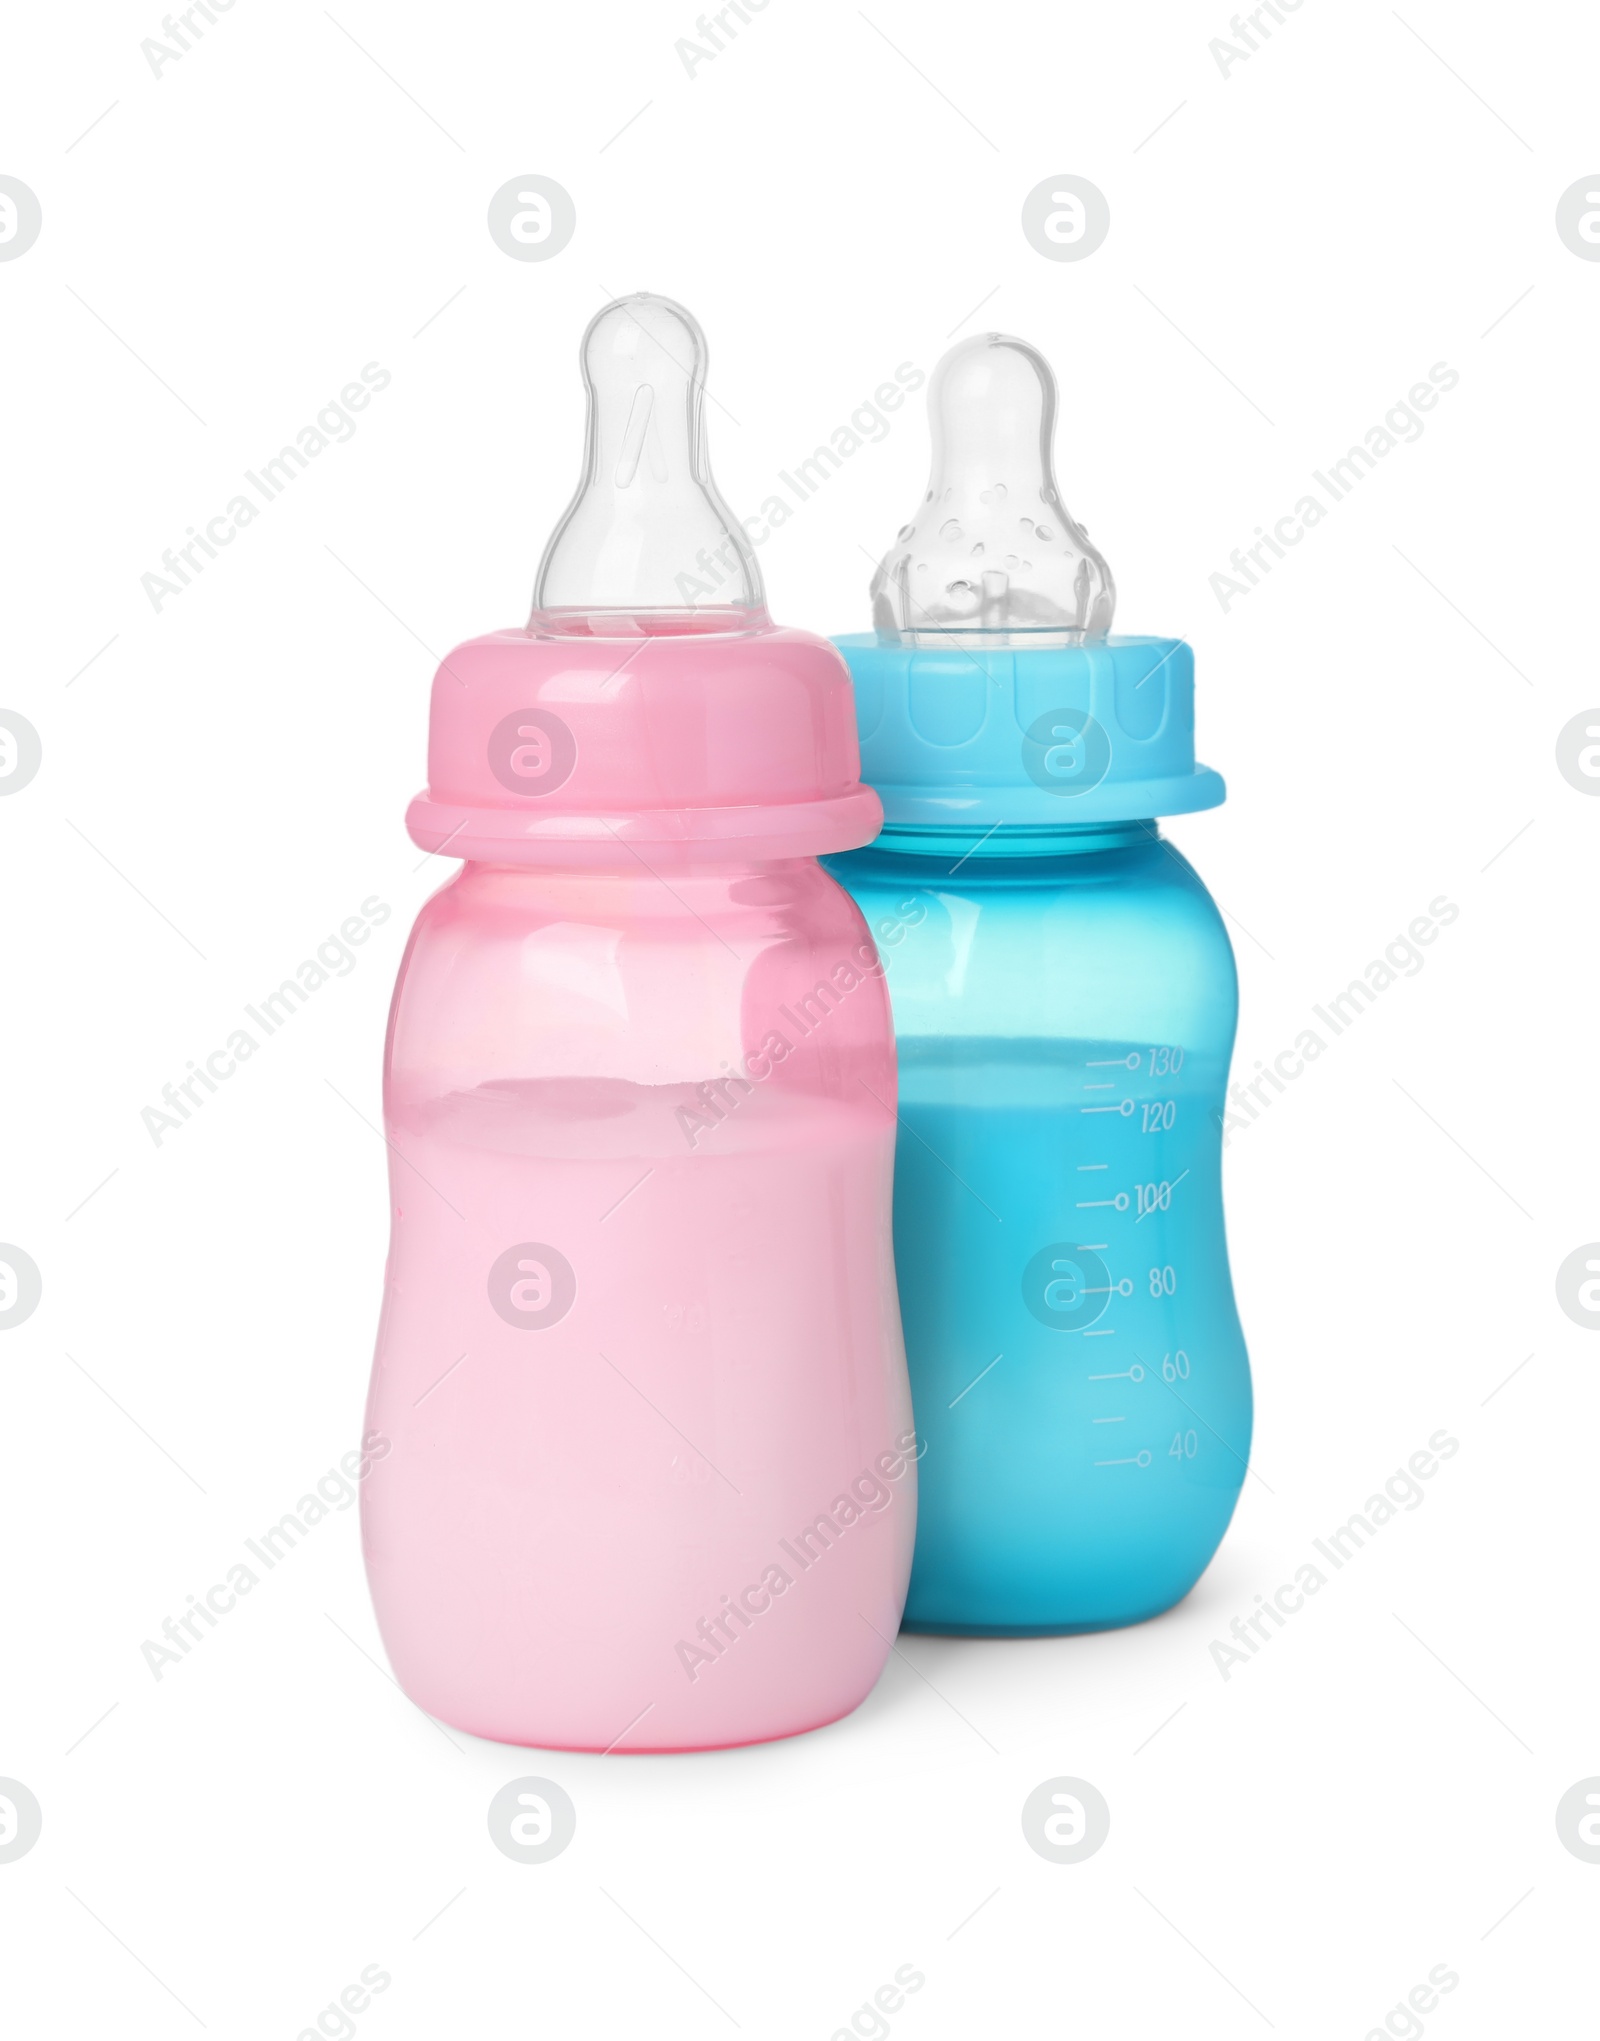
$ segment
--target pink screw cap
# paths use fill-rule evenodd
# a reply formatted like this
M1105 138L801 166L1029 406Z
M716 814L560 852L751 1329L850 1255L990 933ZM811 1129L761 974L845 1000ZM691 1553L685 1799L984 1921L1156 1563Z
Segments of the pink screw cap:
M851 685L843 659L825 639L772 624L749 540L716 491L706 456L704 414L705 340L691 314L667 299L641 294L609 304L587 328L580 355L589 400L585 455L578 491L545 548L528 625L469 640L443 660L432 687L428 789L411 803L406 824L419 848L471 859L520 864L629 861L635 846L667 858L811 856L866 844L882 826L878 796L862 784Z

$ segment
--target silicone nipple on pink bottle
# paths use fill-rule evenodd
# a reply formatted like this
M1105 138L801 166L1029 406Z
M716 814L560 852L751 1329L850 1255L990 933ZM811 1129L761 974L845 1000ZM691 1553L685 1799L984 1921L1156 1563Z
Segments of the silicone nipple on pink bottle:
M583 467L577 492L547 543L537 576L529 631L536 635L623 636L758 629L768 626L762 581L746 535L717 492L707 457L704 408L707 349L702 331L688 310L665 298L640 292L607 305L590 323L580 347L580 361L587 392L587 424Z
M952 640L976 647L1073 645L1105 637L1111 626L1115 595L1110 569L1061 501L1052 468L1056 384L1044 356L1020 339L990 332L960 343L939 361L928 386L933 469L925 499L878 569L871 587L874 625L882 639L931 646Z

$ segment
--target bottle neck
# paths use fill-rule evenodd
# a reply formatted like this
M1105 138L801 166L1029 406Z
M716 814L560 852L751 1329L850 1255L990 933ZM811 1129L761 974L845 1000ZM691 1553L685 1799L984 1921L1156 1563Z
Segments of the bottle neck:
M975 825L887 825L869 848L876 851L964 860L968 858L1039 858L1132 848L1161 841L1158 821L1145 820L1059 825L998 824L980 828Z
M544 883L602 883L614 880L630 886L641 881L658 888L690 885L703 879L721 886L744 878L795 877L820 868L817 854L759 857L717 851L717 847L647 845L641 849L619 842L582 847L582 853L564 857L548 852L537 861L473 858L462 860L460 875L482 876L501 883L538 886Z

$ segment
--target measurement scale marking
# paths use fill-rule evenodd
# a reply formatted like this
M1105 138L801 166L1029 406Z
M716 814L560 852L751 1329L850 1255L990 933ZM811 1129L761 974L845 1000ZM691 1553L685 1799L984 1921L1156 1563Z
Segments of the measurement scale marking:
M1178 1186L1190 1172L1187 1167L1177 1178L1172 1180L1169 1186L1169 1205L1170 1203L1170 1193L1175 1191ZM1148 1216L1149 1211L1166 1208L1153 1204L1137 1215L1136 1223L1142 1223L1143 1217Z

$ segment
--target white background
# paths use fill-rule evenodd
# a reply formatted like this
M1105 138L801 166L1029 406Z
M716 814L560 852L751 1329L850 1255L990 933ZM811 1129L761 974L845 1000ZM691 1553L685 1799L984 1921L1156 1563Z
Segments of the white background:
M1594 702L1595 265L1557 239L1556 199L1600 160L1592 103L1600 34L1587 9L1310 0L1223 77L1221 9L776 0L688 76L689 9L242 0L157 79L139 50L156 10L88 1L14 16L0 88L0 167L39 194L44 232L0 268L4 700L42 733L41 774L0 808L6 860L5 1153L0 1232L40 1263L45 1301L0 1343L5 1670L0 1765L43 1805L41 1842L0 1872L8 2032L294 2038L371 1963L393 1979L355 2023L361 2039L468 2034L832 2036L906 1963L927 1979L889 2023L896 2041L997 2033L1364 2037L1439 1963L1461 1979L1422 2024L1442 2038L1576 2030L1587 2009L1599 1873L1557 1840L1557 1798L1600 1767L1594 1584L1600 1343L1557 1308L1555 1268L1594 1235L1594 837L1600 810L1556 772L1556 733ZM1178 1611L1116 1636L996 1645L909 1638L859 1714L814 1736L726 1755L595 1759L520 1752L442 1733L390 1684L366 1599L354 1511L333 1517L158 1684L139 1650L350 1447L358 1430L386 1250L385 1152L375 1131L385 1008L408 922L442 876L404 838L436 654L524 615L536 556L573 483L582 435L577 338L606 296L642 287L683 299L713 347L712 457L725 495L749 511L891 372L990 324L1038 343L1061 375L1060 481L1118 575L1120 630L1184 633L1198 656L1200 754L1228 775L1228 806L1172 829L1230 916L1242 976L1241 1068L1272 1057L1440 893L1460 920L1227 1151L1230 1238L1259 1397L1256 1468L1219 1558ZM927 441L918 399L760 551L774 614L824 631L864 628L869 569L923 489ZM395 910L360 958L159 1148L139 1115L371 894ZM155 612L139 581L371 360L393 384L193 586ZM1225 1682L1208 1649L1442 1426L1461 1450L1322 1594ZM1209 580L1439 361L1460 385L1260 586L1223 612ZM484 1826L490 1795L529 1770L562 1782L579 1810L576 1841L545 1867L509 1863ZM1021 1802L1054 1774L1088 1777L1111 1805L1110 1841L1082 1866L1047 1864L1023 1841ZM550 262L510 261L484 228L490 194L533 171L573 194L578 232ZM1084 262L1047 262L1019 231L1024 195L1064 171L1106 192L1111 236Z

